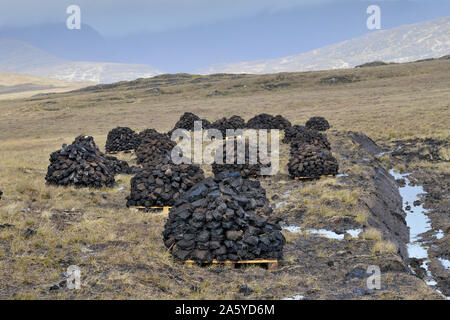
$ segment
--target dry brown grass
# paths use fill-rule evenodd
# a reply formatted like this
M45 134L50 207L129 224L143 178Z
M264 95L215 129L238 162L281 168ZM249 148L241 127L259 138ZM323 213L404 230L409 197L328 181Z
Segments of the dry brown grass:
M190 111L212 120L237 113L247 119L260 112L282 114L297 123L303 123L313 115L325 116L331 123L334 129L363 131L375 139L389 139L417 136L448 137L450 132L448 126L450 120L449 103L450 99L449 84L450 63L446 61L434 61L425 63L358 69L270 75L264 75L218 78L217 82L189 83L197 78L195 75L177 85L158 80L161 89L164 93L156 96L147 92L156 80L136 84L131 91L125 84L113 89L96 92L81 92L74 94L60 94L48 97L4 102L0 102L1 117L0 126L7 134L1 139L14 139L35 137L50 138L61 136L73 136L82 132L96 136L104 135L117 124L141 130L150 127L165 131L169 130L184 111ZM322 77L350 73L358 75L362 81L343 85L324 85L319 83ZM265 84L288 82L290 87L278 90L266 90ZM221 96L207 97L208 92L217 90L227 93ZM239 83L246 83L247 89L234 88Z
M0 72L0 84L1 88L0 93L0 100L7 100L28 98L38 94L42 94L50 92L57 93L66 92L78 89L95 84L91 82L70 82L47 78L42 78L24 74L5 72Z
M249 118L261 112L284 115L294 123L303 123L313 115L325 116L336 130L362 131L379 140L414 136L449 137L450 61L436 61L419 64L409 64L379 68L220 78L216 82L190 83L199 76L188 76L184 83L174 85L160 78L138 82L132 91L125 84L110 90L61 94L45 97L0 102L0 126L2 134L0 144L0 187L5 193L0 203L0 224L10 223L15 227L0 229L0 298L32 299L37 298L97 298L204 299L208 298L231 299L238 297L238 285L245 283L255 290L252 298L278 298L295 293L299 278L307 279L302 287L324 291L317 297L325 296L326 277L313 270L295 271L300 267L293 253L287 252L284 269L292 272L271 273L258 267L250 267L241 272L222 271L217 267L205 268L184 265L172 260L162 243L161 236L165 219L165 214L148 214L125 207L125 198L130 190L61 188L46 186L44 178L50 153L60 148L62 143L69 143L79 134L93 135L98 145L103 147L108 130L117 126L128 126L138 130L152 127L162 131L168 131L183 112L189 111L212 120L234 114ZM307 208L304 218L305 226L315 227L325 219L329 221L349 215L360 224L365 224L369 212L357 203L361 190L340 187L332 178L304 184L303 188L293 191L290 201L296 206ZM60 275L71 263L82 267L83 286L81 291L60 291L49 295L48 287L62 279ZM318 84L323 76L356 73L362 80L356 83L332 86ZM365 234L375 241L373 254L392 253L393 247L377 236ZM358 166L353 166L349 160L341 160L346 171L356 174L365 174ZM154 81L160 81L163 94L156 96L147 92ZM314 259L324 259L335 253L318 246ZM289 82L288 88L270 91L265 89L266 84ZM118 186L129 188L129 176L117 176ZM293 243L308 236L288 235L288 242ZM223 96L207 97L207 93L215 90L224 92ZM27 238L23 235L29 227L37 233ZM412 296L407 289L401 295L407 299ZM424 288L422 297L434 297ZM245 83L246 89L234 86ZM284 154L282 165L288 160Z
M398 249L395 244L389 241L383 240L379 241L377 241L372 249L373 252L376 253L395 253L399 250Z
M382 232L377 229L373 228L368 228L365 232L361 234L361 236L363 239L370 240L381 241L382 237Z

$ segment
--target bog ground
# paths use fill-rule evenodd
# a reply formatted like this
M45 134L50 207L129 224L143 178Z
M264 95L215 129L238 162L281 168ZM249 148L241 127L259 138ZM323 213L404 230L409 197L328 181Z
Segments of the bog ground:
M440 261L450 260L450 212L449 208L450 164L450 60L433 61L344 70L266 75L222 75L200 76L180 74L92 87L73 92L37 96L22 100L0 101L0 188L4 193L0 202L0 299L79 299L83 298L178 299L239 298L276 299L300 296L310 299L441 299L449 295L449 272ZM117 187L98 189L82 189L47 186L44 179L51 153L81 134L91 135L103 150L107 133L116 126L126 126L138 131L153 127L161 132L168 132L186 110L209 120L239 115L246 120L259 113L282 114L294 124L304 124L311 116L324 116L332 126L327 135L343 176L312 181L292 180L287 173L288 145L281 145L281 171L275 176L261 179L276 214L283 218L283 227L297 227L303 232L292 232L293 228L283 229L287 242L284 248L284 258L276 272L254 266L231 270L220 265L203 267L175 262L162 241L162 231L168 213L147 213L126 207L126 196L130 193L130 175L116 176ZM423 237L428 241L429 269L437 285L428 286L421 267L422 261L410 261L405 255L408 233L407 228L389 215L393 212L402 213L402 204L393 178L383 173L393 168L410 174L414 183L422 185L427 193L421 200L428 211L432 227ZM78 265L83 273L81 290L49 289L64 280L64 273L69 265ZM367 290L365 269L370 265L379 265L382 271L382 290ZM324 229L344 235L342 239L332 239L307 231ZM360 139L349 131L364 133L378 144L381 152L375 152L367 139ZM135 165L134 155L126 154L118 157ZM362 233L355 237L344 231L362 229Z

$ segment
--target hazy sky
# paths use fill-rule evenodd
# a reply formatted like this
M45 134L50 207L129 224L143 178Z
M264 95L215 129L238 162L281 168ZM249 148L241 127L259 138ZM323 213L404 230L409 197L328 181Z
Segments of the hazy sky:
M81 8L83 23L93 26L103 35L114 36L145 31L159 31L205 23L215 22L232 18L247 17L263 12L269 12L273 13L282 10L287 10L294 7L316 5L329 2L344 2L348 0L2 0L0 4L0 11L2 15L0 25L21 26L36 24L61 22L66 20L66 8L70 5L75 4Z
M60 57L72 60L101 61L148 64L166 72L194 72L211 64L282 57L297 54L373 32L366 27L367 7L373 4L380 5L382 30L450 15L450 0L218 0L0 0L0 37L9 37L24 41ZM81 19L84 26L80 32L67 31L64 24L68 16L65 9L74 3L81 8Z
M1 0L0 5L1 18L0 26L24 26L36 24L62 22L66 20L66 9L69 5L76 4L81 8L83 22L93 27L103 35L108 36L118 36L145 31L161 31L184 28L188 26L206 24L238 18L252 17L261 14L275 14L279 12L288 12L299 8L318 7L326 8L327 5L335 5L340 4L344 8L352 4L359 6L363 4L378 4L388 6L392 3L402 3L405 11L419 2L426 3L437 10L447 3L443 11L449 8L449 0L386 0L382 1L350 0ZM398 5L398 14L402 13L402 8Z

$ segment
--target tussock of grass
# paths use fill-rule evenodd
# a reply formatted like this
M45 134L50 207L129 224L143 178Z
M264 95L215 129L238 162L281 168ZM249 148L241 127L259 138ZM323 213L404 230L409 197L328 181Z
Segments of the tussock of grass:
M376 242L372 249L372 252L375 253L397 253L398 249L395 244L389 241L384 240L380 240Z
M442 159L446 161L450 161L450 148L443 148L439 150L439 154Z
M138 131L151 127L166 133L186 110L211 120L236 114L248 119L258 113L282 114L294 124L302 124L312 115L325 116L336 131L362 131L377 141L410 136L448 138L450 117L448 111L450 62L432 62L418 65L408 64L376 69L340 70L274 75L250 75L235 79L230 76L219 77L207 88L188 82L162 84L160 88L165 94L154 96L142 89L131 88L125 83L112 90L63 94L25 100L0 101L2 137L0 144L0 189L5 192L0 203L0 224L9 223L15 227L0 230L0 297L21 299L50 298L80 298L205 299L209 298L234 299L239 285L244 281L255 291L252 297L282 297L286 289L296 290L299 279L305 282L305 288L321 290L323 276L314 271L270 273L259 268L246 268L244 273L189 266L174 261L163 244L161 235L166 215L147 213L125 208L125 198L129 191L130 176L117 176L116 181L128 190L60 188L46 185L44 179L50 153L60 148L62 143L70 143L81 133L94 136L97 145L102 148L109 130L117 126L127 126ZM298 182L289 199L290 204L278 210L282 216L301 208L303 227L319 228L323 223L350 217L360 224L365 224L369 213L359 202L360 192L354 191L359 187L343 185L338 179L322 179L318 181ZM81 291L73 292L66 290L44 296L40 292L48 290L49 285L62 280L60 275L71 263L82 266L83 284ZM361 78L361 82L340 86L324 86L317 83L319 79L342 72L356 72ZM374 241L373 253L389 253L395 250L393 244L383 240L380 232L369 229L362 238ZM338 157L341 172L365 177L364 168L353 163L353 158ZM281 80L291 83L287 89L266 91L263 84ZM281 173L285 174L289 151L288 145L281 145ZM308 234L287 234L288 245L297 240L308 240ZM349 141L344 141L344 146L357 155L358 146ZM330 256L326 249L320 248L311 258ZM225 91L227 96L205 97L213 90ZM444 172L449 172L448 164L431 164ZM287 265L296 263L292 251L286 259ZM26 239L24 235L28 227L37 233ZM50 100L54 102L55 108L42 108ZM335 147L338 135L328 134ZM125 154L119 158L130 161L134 156ZM243 83L248 87L244 90L232 88ZM152 84L153 79L144 79L143 83ZM449 150L440 150L447 158ZM426 297L426 287L420 297ZM69 127L60 125L71 122Z
M356 188L344 186L336 178L323 178L316 181L307 181L299 182L299 188L293 188L287 205L281 206L278 211L282 213L287 210L295 212L296 208L301 209L305 212L302 218L304 227L318 228L326 221L332 221L341 217L349 217L355 220L359 224L364 225L369 214L365 208L359 203L360 193Z
M343 189L341 190L334 190L331 192L326 192L329 190L326 190L322 193L321 198L323 201L330 200L337 200L342 202L345 204L353 205L357 204L359 198L359 194L358 190L353 190Z
M406 172L407 168L405 164L401 163L402 164L398 164L394 167L394 171L402 173Z
M366 224L368 218L370 214L366 211L361 210L357 210L356 213L355 221L362 225Z
M380 230L373 228L368 228L367 230L360 235L360 237L366 240L371 240L380 241L382 238L382 233Z

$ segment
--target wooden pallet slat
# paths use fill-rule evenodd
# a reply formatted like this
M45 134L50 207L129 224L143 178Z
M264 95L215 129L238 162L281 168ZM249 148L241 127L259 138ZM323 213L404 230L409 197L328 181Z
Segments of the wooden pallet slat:
M140 206L135 206L133 207L141 211L152 210L160 211L164 213L168 213L169 211L172 207L170 206L161 207L157 206L150 207Z
M133 154L136 152L133 150L127 150L125 151L113 151L105 152L105 154L110 155L126 154Z
M230 140L232 140L237 138L241 138L243 136L239 135L238 136L226 137L222 139L227 141ZM214 137L210 139L212 140L210 141L214 141L218 140Z
M307 180L318 179L330 177L335 177L335 175L322 175L318 177L296 177L293 179L298 180Z
M233 261L227 260L221 261L214 259L211 262L207 261L200 263L207 264L223 264L228 266L232 269L235 269L237 263L238 264L266 264L268 268L268 270L273 271L277 270L278 268L278 260L269 259L265 259L245 260ZM193 260L186 260L185 263L193 264L197 262Z

